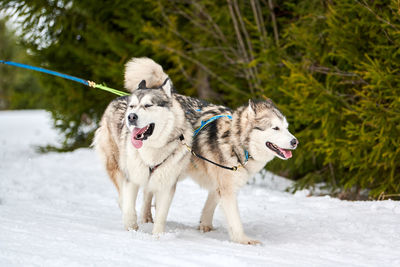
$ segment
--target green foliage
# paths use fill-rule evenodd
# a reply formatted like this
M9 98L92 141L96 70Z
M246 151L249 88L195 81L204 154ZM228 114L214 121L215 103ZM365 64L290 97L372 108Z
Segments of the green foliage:
M274 160L267 168L296 180L297 184L295 189L309 187L323 181L333 193L342 192L349 198L358 198L363 189L370 189L370 196L378 196L381 192L398 194L400 190L400 76L399 43L400 17L397 0L373 1L358 0L322 1L318 0L294 1L251 0L247 1L229 0L225 2L207 0L139 1L135 0L119 1L19 1L1 1L0 7L10 8L24 18L22 25L26 47L32 51L35 62L48 68L107 84L115 88L123 88L123 64L132 56L149 56L161 63L172 78L179 92L227 105L233 108L246 103L248 98L270 97L287 116L291 131L300 139L300 146L294 153L294 158L288 161ZM73 148L86 145L90 142L93 130L108 102L114 97L110 94L51 77L41 76L44 87L42 95L48 109L52 111L56 125L66 136L65 147Z
M44 106L40 96L40 87L36 77L32 76L31 73L13 68L10 68L1 64L0 67L0 109L26 109L43 108ZM4 60L19 61L26 60L24 61L29 61L27 53L18 43L13 33L7 28L4 20L0 20L0 59Z
M378 196L381 192L396 193L400 192L400 149L397 145L400 141L400 124L399 88L400 82L399 69L400 59L398 51L400 22L397 4L393 1L375 1L372 5L365 1L337 1L333 4L311 12L298 10L298 20L285 29L287 49L294 50L299 57L287 56L283 64L291 71L284 79L280 89L290 101L281 108L294 114L293 126L301 144L294 161L290 163L291 176L298 179L298 187L302 188L318 182L328 183L332 189L344 189L350 192L355 188L356 195L346 197L357 197L361 189L371 189L370 196ZM275 168L282 168L282 162L276 162Z

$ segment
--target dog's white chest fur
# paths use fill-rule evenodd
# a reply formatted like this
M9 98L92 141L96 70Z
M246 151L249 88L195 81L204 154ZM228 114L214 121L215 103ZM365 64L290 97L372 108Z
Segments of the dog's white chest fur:
M124 169L129 180L133 182L142 186L144 186L147 184L150 174L149 168L145 161L144 161L140 158L138 150L132 146L133 145L129 143L128 142L126 151L127 155L125 158L125 162L121 162L121 164L123 164L122 168Z

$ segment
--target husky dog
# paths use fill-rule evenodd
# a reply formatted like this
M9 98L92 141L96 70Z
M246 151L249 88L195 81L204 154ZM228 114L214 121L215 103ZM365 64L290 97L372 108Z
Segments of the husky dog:
M183 138L188 145L191 145L193 129L189 119L194 110L182 107L190 102L194 102L190 106L196 109L205 107L201 101L194 101L174 93L172 83L159 64L147 58L137 58L127 62L125 76L125 86L133 95L118 98L110 103L101 119L100 126L95 134L94 145L103 162L112 181L115 185L119 193L119 201L123 216L123 222L126 229L138 229L135 205L139 187L144 187L144 203L141 216L143 222L152 222L151 209L152 194L155 194L157 208L153 230L153 234L158 234L164 231L166 218L175 190L177 181L190 160L190 154L185 146L181 142Z
M275 157L286 160L292 157L292 150L297 147L298 141L288 130L288 124L285 117L270 100L262 101L255 101L249 100L249 104L238 108L232 114L228 108L222 112L228 116L219 118L204 126L197 134L193 140L193 151L210 160L226 166L238 166L237 170L222 168L192 155L191 161L186 171L199 185L207 189L209 193L201 216L199 229L204 232L212 230L212 220L216 206L220 202L227 220L229 233L232 241L244 244L254 244L261 243L246 236L240 219L237 201L237 192L254 174L258 172L270 161ZM197 126L202 122L207 121L211 116L220 115L220 110L211 109L204 111L198 121Z

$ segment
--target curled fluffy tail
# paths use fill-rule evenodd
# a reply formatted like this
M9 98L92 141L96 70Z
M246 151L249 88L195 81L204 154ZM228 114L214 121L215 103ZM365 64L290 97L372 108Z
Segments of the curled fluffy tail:
M143 57L141 58L133 58L126 64L125 73L125 81L124 79L125 88L130 92L132 92L138 88L138 86L142 80L145 80L147 88L157 88L161 86L165 82L168 77L168 75L164 72L162 67L153 60L149 58Z

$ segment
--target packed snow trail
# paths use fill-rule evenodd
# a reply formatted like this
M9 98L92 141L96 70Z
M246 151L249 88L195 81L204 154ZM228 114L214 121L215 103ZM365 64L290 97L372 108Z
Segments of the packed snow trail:
M289 184L287 180L268 174L242 189L239 196L239 206L245 230L249 236L260 240L264 244L257 246L246 246L230 242L222 213L218 208L214 221L215 231L203 234L197 230L201 209L207 194L189 179L178 184L177 191L169 213L165 234L157 238L151 235L152 224L140 224L138 232L124 230L115 189L92 149L80 149L74 152L39 154L35 152L35 145L57 144L57 134L51 127L50 115L43 111L2 111L0 115L0 266L400 266L400 202L391 201L371 202L351 202L325 197L306 197L307 192L300 192L294 195L282 191ZM138 212L142 202L139 195Z

